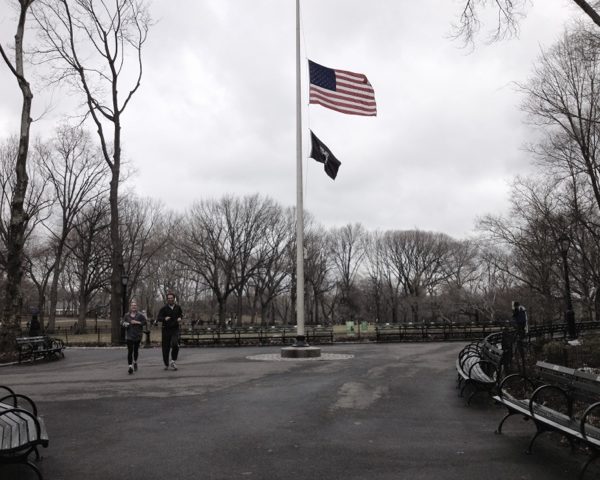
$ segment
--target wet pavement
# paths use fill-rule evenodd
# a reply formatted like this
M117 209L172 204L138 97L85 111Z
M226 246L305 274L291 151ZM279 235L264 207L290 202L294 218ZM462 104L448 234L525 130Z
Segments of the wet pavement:
M463 343L425 343L417 344L347 344L322 347L323 359L278 360L279 347L217 348L182 348L177 371L164 371L159 348L140 349L139 371L128 376L125 348L92 349L68 348L63 360L0 367L0 382L34 399L46 422L51 442L39 464L46 480L94 479L345 479L438 479L459 480L528 479L558 480L575 479L586 456L572 453L555 434L545 434L536 441L533 456L524 453L535 426L515 416L507 421L500 436L493 433L505 410L478 396L469 407L456 389L455 358ZM26 467L0 467L0 480L34 479L35 475ZM600 469L594 464L585 478L596 478Z

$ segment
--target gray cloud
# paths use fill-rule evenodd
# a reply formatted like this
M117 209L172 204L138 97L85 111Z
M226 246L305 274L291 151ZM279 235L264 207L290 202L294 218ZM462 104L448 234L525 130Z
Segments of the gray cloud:
M470 233L476 216L507 209L507 184L514 175L529 170L529 157L519 148L532 134L518 108L521 100L510 82L526 80L541 46L551 44L562 31L564 20L577 12L562 0L536 1L522 24L521 37L489 46L481 44L470 53L448 38L451 23L459 12L461 2L408 1L303 0L303 50L308 57L327 66L366 73L375 89L379 113L377 118L349 117L317 106L303 107L305 133L311 127L343 163L335 183L324 174L322 165L308 159L304 163L306 207L320 223L331 226L360 221L370 230L419 228L440 231L462 238ZM128 183L141 194L162 199L170 208L183 209L202 197L261 192L288 206L295 205L295 26L293 1L181 0L175 2L155 1L151 8L157 23L152 29L144 54L144 83L126 113L123 129L125 154L138 173ZM7 70L0 66L0 87L4 97L0 105L0 139L17 131L19 110L19 90ZM77 104L53 96L53 110L34 126L34 134L47 136L61 116L72 113ZM15 25L4 2L0 7L0 42L10 41ZM167 175L180 186L175 194L161 187ZM35 108L41 112L49 99L36 91ZM306 140L304 154L309 154Z

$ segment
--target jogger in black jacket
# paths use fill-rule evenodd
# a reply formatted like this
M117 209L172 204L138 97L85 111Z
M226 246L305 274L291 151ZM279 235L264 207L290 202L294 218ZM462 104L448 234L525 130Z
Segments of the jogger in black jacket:
M181 307L175 303L175 295L170 292L167 295L167 304L162 307L159 312L156 321L162 323L162 347L163 361L165 366L165 370L169 370L169 365L173 370L177 370L176 362L178 357L179 347L179 326L182 320L183 315ZM171 356L171 360L169 364L169 352Z

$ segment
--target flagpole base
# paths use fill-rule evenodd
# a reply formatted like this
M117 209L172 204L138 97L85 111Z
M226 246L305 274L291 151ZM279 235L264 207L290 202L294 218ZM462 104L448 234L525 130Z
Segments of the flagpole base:
M297 335L294 342L293 347L307 347L311 346L306 342L306 337L303 335Z
M283 347L281 350L281 358L315 358L321 356L321 349L316 347L302 346L292 346L288 347Z

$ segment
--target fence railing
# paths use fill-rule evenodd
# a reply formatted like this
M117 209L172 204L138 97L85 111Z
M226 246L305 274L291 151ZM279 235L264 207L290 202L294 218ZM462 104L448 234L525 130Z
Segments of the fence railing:
M506 322L498 323L429 323L369 324L367 328L361 327L349 332L345 326L305 326L305 334L309 343L316 344L351 342L359 341L364 342L372 341L381 343L390 342L466 341L498 335L500 339L503 329L507 328ZM296 326L276 326L212 327L186 326L181 329L181 344L191 346L260 345L285 345L293 343L297 335ZM111 345L111 325L92 325L82 328L75 325L58 325L50 335L62 339L66 346L87 345ZM534 325L529 328L526 338L530 341L536 338L567 338L567 327L564 322L546 325ZM143 344L159 344L161 326L154 326L149 329L150 335L144 337ZM600 322L587 321L576 323L577 332L600 330Z
M400 342L405 341L409 342L424 341L468 340L473 339L482 338L492 333L501 331L505 324L497 323L453 323L449 322L445 323L431 323L416 323L388 324L376 327L375 336L376 342Z

